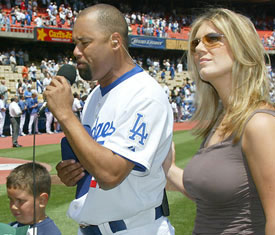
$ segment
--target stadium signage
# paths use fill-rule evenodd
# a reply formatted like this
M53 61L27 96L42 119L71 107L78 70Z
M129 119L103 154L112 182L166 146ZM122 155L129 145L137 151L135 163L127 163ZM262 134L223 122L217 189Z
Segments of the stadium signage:
M57 29L49 28L36 28L36 40L42 41L53 42L72 43L72 31L70 30Z
M147 48L160 49L165 49L165 39L161 38L148 37L144 36L137 36L129 35L130 43L129 42L129 47Z
M166 49L177 50L187 50L188 46L188 41L186 40L169 39L168 39L166 41Z

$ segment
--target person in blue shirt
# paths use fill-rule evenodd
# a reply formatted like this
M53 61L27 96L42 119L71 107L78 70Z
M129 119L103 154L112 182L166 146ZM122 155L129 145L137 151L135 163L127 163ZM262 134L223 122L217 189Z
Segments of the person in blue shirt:
M166 73L164 72L167 70L163 69L161 73L161 77L162 81L164 81L166 77Z
M172 64L170 68L170 74L172 81L174 79L175 75L175 71L174 64Z
M32 128L33 124L35 125L34 128L35 133L38 133L39 135L38 128L38 119L37 121L39 108L38 105L37 92L36 90L32 90L32 97L29 102L28 104L28 108L30 113L30 117L28 127L28 134L32 134Z
M26 90L24 92L24 97L27 104L28 104L31 98L32 98L32 94L31 87L32 86L28 85Z

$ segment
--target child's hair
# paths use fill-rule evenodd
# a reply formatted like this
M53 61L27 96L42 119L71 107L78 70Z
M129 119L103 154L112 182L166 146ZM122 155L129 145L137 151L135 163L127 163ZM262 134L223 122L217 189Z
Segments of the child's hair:
M19 166L12 170L10 174L7 178L6 188L11 188L20 189L26 191L30 194L33 194L33 164L35 164L35 186L36 194L37 196L41 194L42 193L47 193L50 197L51 184L51 180L50 175L46 168L38 163L34 163L30 162L31 163L26 163Z

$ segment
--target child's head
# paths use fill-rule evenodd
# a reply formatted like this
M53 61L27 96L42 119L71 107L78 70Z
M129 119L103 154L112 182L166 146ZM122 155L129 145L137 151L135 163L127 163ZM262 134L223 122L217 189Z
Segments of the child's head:
M7 178L7 184L6 182L7 192L10 202L10 209L12 213L15 217L18 222L24 224L33 224L34 211L33 209L34 205L33 174L33 163L26 163L15 168L10 174ZM36 199L35 203L36 213L36 223L37 223L45 219L45 209L50 195L51 183L51 179L49 173L45 167L39 164L35 163L35 191Z

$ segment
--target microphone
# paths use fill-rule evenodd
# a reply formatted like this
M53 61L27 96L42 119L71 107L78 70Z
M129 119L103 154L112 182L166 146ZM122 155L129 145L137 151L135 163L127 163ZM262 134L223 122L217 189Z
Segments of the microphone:
M75 66L68 64L64 64L58 71L56 75L57 76L64 76L70 84L71 85L75 82L76 78L77 75ZM40 108L38 112L39 117L44 111L47 106L47 102L45 101Z
M76 78L77 75L75 66L68 64L64 64L58 71L56 75L57 76L64 76L70 84L71 85L75 82Z

